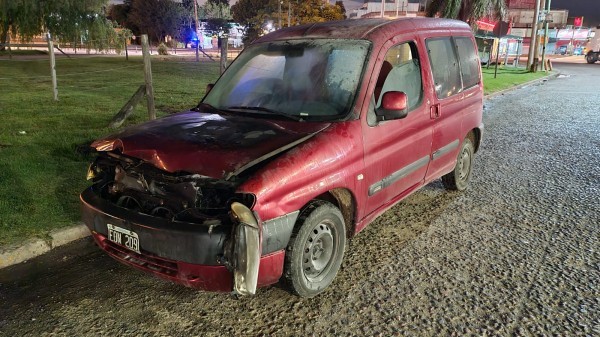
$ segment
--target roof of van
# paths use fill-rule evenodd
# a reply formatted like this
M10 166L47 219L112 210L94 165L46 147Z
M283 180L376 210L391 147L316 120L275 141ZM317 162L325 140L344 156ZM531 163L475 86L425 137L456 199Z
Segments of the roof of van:
M377 40L381 38L386 39L392 34L396 35L403 32L408 32L416 30L422 31L426 30L437 29L466 30L471 31L469 25L462 21L448 19L415 17L392 19L381 18L371 19L352 19L294 26L278 30L259 38L256 42L265 42L284 39L307 38L319 38L362 39Z

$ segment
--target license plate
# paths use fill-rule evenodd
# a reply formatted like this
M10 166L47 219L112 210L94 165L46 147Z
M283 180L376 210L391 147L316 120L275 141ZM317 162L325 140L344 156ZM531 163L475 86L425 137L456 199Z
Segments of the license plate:
M134 232L111 224L107 224L108 232L108 239L113 242L126 247L131 250L136 252L140 255L139 243L139 239L138 235Z

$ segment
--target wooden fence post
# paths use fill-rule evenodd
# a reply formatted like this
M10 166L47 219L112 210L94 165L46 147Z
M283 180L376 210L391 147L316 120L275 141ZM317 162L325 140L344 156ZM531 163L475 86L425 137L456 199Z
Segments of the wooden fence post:
M141 85L138 89L125 105L121 109L113 118L108 126L112 128L117 128L121 126L126 119L132 114L136 106L143 97L146 89L145 85Z
M225 34L221 38L221 51L220 66L220 70L221 74L224 72L227 67L227 60L228 40L228 36L229 35Z
M7 45L6 43L5 47L8 51L9 57L9 59L12 59L12 50L10 43L11 43L10 38L10 34L11 36L10 30L7 35Z
M50 32L47 33L48 50L49 48L50 59L51 73L52 79L53 95L54 101L58 101L58 91L57 86L56 69L55 71L56 66L54 50L53 42L52 41Z
M126 60L127 61L129 60L128 55L128 51L127 46L128 48L127 39L128 38L124 38L124 46L125 50Z
M141 38L145 78L146 92L148 111L149 117L151 120L156 119L152 78L151 63L149 51L148 34L143 34Z

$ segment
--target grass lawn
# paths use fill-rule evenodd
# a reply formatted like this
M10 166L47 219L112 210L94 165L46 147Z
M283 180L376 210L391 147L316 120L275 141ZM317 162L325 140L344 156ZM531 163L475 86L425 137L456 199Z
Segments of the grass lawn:
M547 75L544 71L539 71L535 73L530 73L524 68L517 68L510 66L499 66L496 79L494 76L494 67L492 64L488 69L484 66L482 69L483 74L484 90L486 94L490 94L499 91L546 76Z
M49 62L45 58L30 61L0 60L0 176L0 245L10 244L32 237L45 237L50 230L74 224L79 220L79 202L78 195L87 185L85 174L91 157L81 150L93 139L115 132L106 125L144 81L142 58L132 58L127 62L121 57L81 57L72 59L58 58L56 68L58 80L59 102L53 102ZM155 91L155 101L158 116L193 107L203 95L207 84L218 78L218 62L178 62L154 60L152 65ZM147 120L145 101L136 108L131 119L125 122L124 126Z
M0 180L0 245L15 243L33 237L45 237L53 229L71 225L79 221L79 194L88 184L85 180L87 166L92 158L84 151L92 140L115 131L106 127L112 118L144 81L142 58L130 58L129 63L122 57L80 57L71 59L61 58L57 59L59 102L53 102L49 65L48 60L44 57L34 60L0 60ZM200 63L190 62L176 62L176 57L166 61L153 60L153 74L157 112L159 116L193 107L203 95L207 84L218 78L218 62L205 61ZM522 69L500 68L497 79L493 79L493 68L483 70L486 93L499 90L543 76L543 72L533 74L525 73ZM130 120L126 121L125 126L146 121L145 103L139 105Z

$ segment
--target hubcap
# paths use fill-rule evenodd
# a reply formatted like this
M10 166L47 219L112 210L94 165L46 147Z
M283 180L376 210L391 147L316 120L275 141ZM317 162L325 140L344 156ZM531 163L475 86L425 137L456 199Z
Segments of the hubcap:
M330 267L333 260L336 243L334 239L333 226L329 221L325 220L313 228L304 246L302 258L302 268L307 279L313 281L326 274Z
M471 162L470 157L470 153L465 148L462 152L460 157L458 161L458 176L459 180L464 181L468 176L470 169L470 164Z

